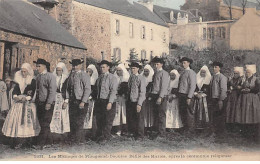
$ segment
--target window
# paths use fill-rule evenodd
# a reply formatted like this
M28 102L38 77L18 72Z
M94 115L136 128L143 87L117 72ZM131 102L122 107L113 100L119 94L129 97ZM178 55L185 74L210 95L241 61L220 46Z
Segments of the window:
M143 50L141 52L141 59L146 59L146 52L147 51Z
M203 28L203 39L206 39L207 37L207 32L206 28Z
M116 34L119 34L120 32L120 21L118 20L116 20Z
M133 23L131 21L129 24L129 34L130 38L133 38Z
M104 60L106 59L104 51L101 51L101 59Z
M151 29L151 40L153 40L153 29Z
M116 62L117 61L121 61L121 49L119 48L114 48L113 56L112 57L112 61Z
M217 35L220 39L222 36L222 29L223 28L219 27L217 29Z
M163 32L163 43L167 42L166 41L166 34L167 33Z
M215 33L215 29L213 28L208 28L208 33L209 39L212 39L213 41Z
M141 31L141 39L145 39L146 38L145 31L145 26L142 26Z
M226 28L224 27L222 27L222 38L226 39L224 38L226 38Z
M162 57L166 57L167 55L167 53L163 52L162 55Z
M150 62L153 58L153 51L150 51Z
M104 27L102 25L101 27L101 33L105 32L104 31Z
M220 39L221 38L225 39L226 37L226 28L224 27L218 27L217 31L217 35Z

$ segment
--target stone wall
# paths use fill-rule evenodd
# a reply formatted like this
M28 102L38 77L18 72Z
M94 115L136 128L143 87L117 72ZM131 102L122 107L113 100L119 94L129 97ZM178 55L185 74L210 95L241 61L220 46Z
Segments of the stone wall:
M81 42L88 48L88 57L92 57L98 60L101 60L101 52L103 52L106 60L110 60L111 58L111 37L110 30L111 32L110 23L110 16L111 12L109 11L94 7L81 3L73 1L73 15L72 34Z
M18 58L20 58L23 60L20 62L26 62L31 63L34 69L36 65L32 62L38 59L36 58L41 58L45 59L50 62L51 66L51 71L55 69L54 68L58 62L62 60L63 61L67 64L68 69L71 69L71 65L68 62L75 58L80 58L85 59L87 51L85 50L75 48L59 44L41 40L29 37L0 30L0 42L2 46L0 46L1 48L0 53L1 51L0 58L0 73L2 72L3 66L3 51L4 47L7 42L20 43L18 44L22 46L18 50ZM2 73L0 76L2 77Z

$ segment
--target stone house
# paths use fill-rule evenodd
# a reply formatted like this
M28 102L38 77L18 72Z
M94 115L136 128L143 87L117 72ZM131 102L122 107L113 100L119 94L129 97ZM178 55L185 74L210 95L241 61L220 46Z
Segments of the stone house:
M236 22L231 26L230 39L230 46L232 50L260 50L260 14L257 14L256 9L254 8L249 8L246 10L246 14L242 17Z
M186 0L185 4L180 8L183 10L187 10L191 12L196 16L196 14L203 17L203 21L209 21L226 20L230 20L230 7L231 9L232 19L236 20L242 17L243 15L243 9L248 8L255 8L257 9L257 13L260 13L260 4L255 0L227 0Z
M138 55L139 59L143 58L150 59L150 56L158 56L169 53L169 28L165 22L154 12L154 4L149 2L144 3L140 2L135 2L132 0L58 0L59 3L47 11L51 15L73 35L88 48L88 56L92 57L98 60L106 59L107 60L119 60L124 63L129 58L130 50L135 50Z
M86 47L50 16L40 8L32 4L22 0L0 0L0 78L4 78L6 74L12 75L14 69L20 68L22 63L27 62L35 66L33 63L38 58L43 58L50 62L52 71L59 61L63 61L67 63L74 58L80 58L85 59L86 55ZM66 66L70 67L70 63Z
M188 23L188 20L184 21L182 17L180 24L177 18L177 24L170 25L170 45L176 45L171 47L172 52L178 46L186 46L193 49L198 50L210 49L225 50L259 50L260 48L259 41L260 43L260 21L259 16L255 8L247 8L244 16L242 16L238 21L232 20L209 21L207 22L196 22ZM182 23L186 21L186 24Z

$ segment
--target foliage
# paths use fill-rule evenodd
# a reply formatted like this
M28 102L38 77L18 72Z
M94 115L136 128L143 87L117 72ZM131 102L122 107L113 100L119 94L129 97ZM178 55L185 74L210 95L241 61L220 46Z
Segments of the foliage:
M173 52L169 55L165 57L165 69L169 72L173 69L177 69L178 71L182 71L181 64L179 61L182 57L187 57L192 58L194 62L191 66L194 71L198 72L203 65L207 65L211 71L213 73L213 69L211 65L214 61L218 61L223 63L224 65L223 69L221 70L227 77L231 76L233 71L233 67L238 66L244 66L247 64L253 64L260 65L260 51L241 51L219 50L210 50L196 51L186 47L180 47L175 51ZM260 75L259 73L260 69L258 68L257 74Z

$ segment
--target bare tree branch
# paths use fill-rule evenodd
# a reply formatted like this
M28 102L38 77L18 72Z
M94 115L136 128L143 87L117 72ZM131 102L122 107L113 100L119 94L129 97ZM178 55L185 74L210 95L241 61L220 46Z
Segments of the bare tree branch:
M240 0L241 6L242 6L243 16L245 14L245 10L247 3L248 0Z
M224 0L225 2L228 6L229 10L230 20L232 20L232 1L234 0Z

